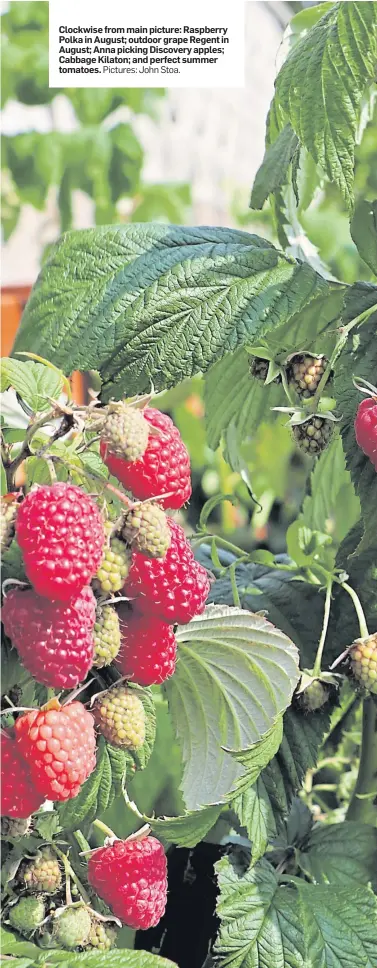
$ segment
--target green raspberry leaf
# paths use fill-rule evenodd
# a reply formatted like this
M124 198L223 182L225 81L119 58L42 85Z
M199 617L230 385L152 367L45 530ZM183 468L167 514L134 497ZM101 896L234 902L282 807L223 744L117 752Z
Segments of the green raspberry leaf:
M341 886L366 885L370 882L377 888L376 858L377 854L377 830L369 825L349 821L345 823L326 825L318 825L312 830L304 848L299 853L298 862L301 869L306 876L315 883L331 884Z
M245 872L232 859L224 858L216 866L220 890L217 911L221 921L220 935L214 947L223 964L235 968L267 968L277 965L281 968L352 968L373 968L377 947L377 899L368 889L352 886L334 889L333 885L316 886L294 879L281 885L272 866L265 860Z
M169 708L176 734L182 748L184 767L182 790L187 809L191 810L223 801L246 775L252 783L276 750L281 738L281 714L289 704L298 678L298 653L292 641L263 618L240 609L220 605L207 607L205 613L177 631L178 659L175 675L166 685Z
M300 38L290 52L277 77L275 97L300 141L333 182L337 184L349 209L353 204L354 152L363 94L374 78L377 53L377 3L341 2L333 5L315 25Z
M11 386L34 413L51 409L51 403L49 398L58 399L63 389L65 377L50 367L33 361L23 362L18 360L5 358L2 362L1 381L1 393Z
M209 806L197 811L188 812L184 815L175 817L164 817L152 818L140 814L135 804L128 800L128 805L140 819L149 824L153 833L157 835L164 843L173 843L178 846L185 847L193 847L202 840L216 823L222 810L222 805Z
M61 827L65 829L75 829L81 826L84 821L88 823L96 816L102 815L121 793L125 775L127 762L127 754L123 750L113 747L100 737L98 748L96 768L83 785L77 797L57 805L58 816Z
M228 351L257 338L300 313L311 300L328 291L328 284L308 265L283 254L269 242L254 235L226 228L196 228L158 225L131 224L123 227L107 227L67 233L54 248L42 269L25 310L15 344L15 351L31 348L69 372L75 369L99 369L103 380L102 399L151 390L151 382L157 390L173 386L185 377L205 371Z
M153 750L156 736L156 713L153 695L150 689L141 687L128 682L128 688L135 690L136 694L143 704L145 716L145 739L141 748L133 751L128 750L126 755L129 760L136 765L136 769L141 770L145 768L149 760Z
M262 209L264 203L270 194L273 193L285 183L290 165L299 147L299 141L290 124L286 124L273 143L267 149L262 164L258 170L254 182L250 202L250 209Z

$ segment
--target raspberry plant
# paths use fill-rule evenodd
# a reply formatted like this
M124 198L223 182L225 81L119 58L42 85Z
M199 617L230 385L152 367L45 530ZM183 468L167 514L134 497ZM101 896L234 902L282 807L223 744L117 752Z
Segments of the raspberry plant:
M363 125L369 134L377 56L376 3L323 4L295 17L268 120L266 154L254 183L250 205L261 209L268 198L279 245L234 229L133 224L65 234L45 263L25 310L12 359L3 361L3 390L17 395L2 428L4 655L2 813L4 954L31 965L86 964L130 968L236 966L369 968L377 959L377 747L376 656L377 570L376 509L377 203L359 197L355 145ZM252 443L266 444L281 475L280 439L302 469L304 495L300 511L286 528L284 553L231 541L217 518L226 500L245 512L261 494ZM207 442L230 469L231 491L212 495L193 524L190 450L164 407L180 415L174 400L187 400L204 383ZM349 214L355 264L363 266L361 283L333 279L302 229L307 207L317 193L331 193ZM217 863L206 884L217 885L217 921L203 941L191 919L178 956L169 929L177 917L175 846L190 849L182 882L194 892L196 850L216 848ZM73 368L98 371L88 406L72 402L68 378ZM42 857L56 874L56 891L28 892L26 870L38 872ZM161 777L175 789L174 810L165 812Z

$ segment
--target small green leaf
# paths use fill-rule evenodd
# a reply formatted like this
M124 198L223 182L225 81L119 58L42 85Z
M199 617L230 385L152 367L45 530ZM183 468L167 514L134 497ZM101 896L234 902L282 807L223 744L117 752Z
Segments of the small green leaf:
M308 568L317 561L326 566L326 556L328 546L332 544L332 540L331 536L318 531L313 531L298 519L289 526L286 537L288 554L296 563L300 567Z
M127 755L124 751L111 746L101 737L99 743L97 755L97 764L93 772L83 785L77 797L64 803L59 804L57 809L59 822L62 828L75 829L84 822L90 822L97 814L103 814L113 801L121 792L123 782L126 769Z
M1 392L6 391L9 387L13 387L23 400L35 413L37 412L51 409L51 398L56 399L61 395L65 381L64 375L46 365L32 361L24 362L14 359L6 358L2 360L1 383Z
M291 162L299 146L299 141L290 124L286 124L273 143L267 147L262 163L256 174L252 190L250 202L250 209L262 209L264 203L270 194L285 184Z
M134 763L137 769L141 770L145 768L149 760L153 750L156 736L156 715L153 695L150 689L142 687L129 683L129 688L133 689L142 703L144 708L146 729L144 743L140 749L132 751L127 751L127 755ZM108 750L112 748L109 745Z
M66 370L95 368L100 370L103 381L102 399L151 390L171 387L187 376L205 371L225 353L257 338L300 313L310 301L328 290L327 283L307 265L284 255L269 242L249 233L223 228L198 228L137 224L125 226L100 228L67 233L54 248L42 269L25 310L17 336L14 352L31 348Z
M277 835L277 827L270 799L261 774L255 784L246 789L232 801L232 806L238 817L242 826L246 828L248 836L251 842L253 864L265 853L268 843Z
M361 198L357 204L353 218L351 222L351 235L361 257L367 264L375 275L377 275L377 200L371 203Z
M163 817L152 819L144 816L145 822L149 823L154 833L165 842L172 842L178 846L187 847L193 847L203 839L209 831L215 824L222 810L222 805L214 805L198 811L188 812L186 815L177 817Z
M208 606L203 616L193 619L188 626L177 628L178 660L175 676L165 684L172 721L183 752L184 770L182 789L187 808L192 811L206 804L215 804L227 797L246 770L253 775L253 782L262 768L275 751L274 740L280 716L289 703L298 678L297 651L290 639L260 616L240 609L223 606Z

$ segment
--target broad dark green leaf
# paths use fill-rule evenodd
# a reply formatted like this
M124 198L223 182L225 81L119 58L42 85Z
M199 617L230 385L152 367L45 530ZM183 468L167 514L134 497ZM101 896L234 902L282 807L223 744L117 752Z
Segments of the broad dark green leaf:
M352 822L345 822L340 824L318 825L312 830L304 848L300 852L298 856L298 863L303 872L315 883L331 884L340 886L367 885L372 882L373 886L377 887L377 830L368 824Z
M353 205L354 151L362 97L366 88L374 79L377 50L377 3L341 2L333 5L315 25L298 40L283 65L276 80L276 97L297 136L331 180L337 184L349 208Z
M374 968L377 952L377 900L370 890L358 886L338 887L335 892L333 886L316 886L294 878L291 883L279 884L274 868L265 861L261 861L253 868L243 872L233 859L224 858L216 864L220 890L217 911L221 921L220 934L215 946L221 965L227 968L307 968Z
M307 265L285 256L270 243L256 236L225 228L192 228L156 225L135 224L122 227L99 228L66 234L53 250L42 269L25 310L14 350L30 349L47 357L65 370L95 368L101 371L104 398L150 390L151 382L158 390L174 385L185 377L207 369L224 354L288 321L312 300L328 291L327 283Z
M361 199L357 204L351 224L351 234L361 257L367 264L375 275L377 275L377 200L371 202Z
M299 140L288 123L279 134L275 141L267 149L262 164L256 174L251 194L250 205L251 209L261 209L268 196L278 188L285 184L290 165L299 145Z
M188 626L177 628L178 660L175 675L166 685L169 708L176 734L182 748L184 767L182 790L186 806L190 811L225 800L246 772L253 782L275 751L280 740L280 716L289 703L298 678L297 651L291 640L263 618L242 610L225 606L209 606L203 616L193 619Z
M346 468L341 438L337 434L316 463L310 479L310 492L304 499L302 510L298 520L313 530L320 531L328 534L332 537L335 550L359 517L360 513L360 505L352 484L349 472Z

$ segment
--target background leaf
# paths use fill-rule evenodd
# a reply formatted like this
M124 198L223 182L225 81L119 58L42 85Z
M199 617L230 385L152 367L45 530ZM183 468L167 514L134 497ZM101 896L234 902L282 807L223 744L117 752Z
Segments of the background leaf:
M297 136L331 180L337 184L349 208L353 203L354 153L361 101L366 85L374 80L377 49L377 7L375 3L335 3L313 27L300 38L291 51L281 69L276 80L276 97Z
M190 810L223 800L231 791L242 770L229 751L245 752L264 738L289 703L298 677L296 648L287 637L263 618L238 609L225 606L209 606L202 617L195 618L188 626L178 628L178 661L175 675L166 685L170 714L182 749L184 764L182 790L186 806Z
M358 249L360 255L371 269L374 274L377 275L377 200L370 202L364 199L360 199L357 204L351 224L351 235Z

